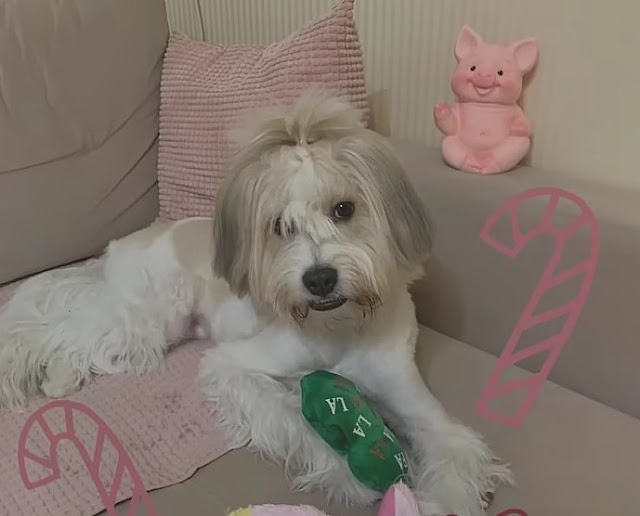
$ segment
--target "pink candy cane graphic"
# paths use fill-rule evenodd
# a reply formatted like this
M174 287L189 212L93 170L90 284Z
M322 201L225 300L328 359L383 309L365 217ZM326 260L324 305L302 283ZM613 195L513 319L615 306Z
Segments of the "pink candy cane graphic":
M477 402L477 412L482 416L515 427L521 424L539 394L565 343L571 335L588 295L595 272L599 253L599 231L597 222L586 202L573 193L550 187L542 187L525 191L515 196L488 217L480 236L484 242L510 258L515 258L536 237L543 234L551 234L555 239L554 251L534 291L503 350L493 371ZM586 225L590 236L590 249L587 258L564 271L558 271L568 239ZM582 274L582 280L579 291L573 299L551 310L540 313L537 308L541 298L549 290ZM545 197L549 199L541 221L536 227L523 234L518 220L517 207L527 200ZM566 317L564 324L555 335L519 351L515 351L525 331L559 317ZM523 379L509 382L503 379L504 372L511 366L522 360L548 351L548 355L540 371ZM521 389L526 391L525 397L513 415L504 415L492 410L488 405L491 400ZM553 215L561 198L570 201L579 208L580 214L566 228L560 228L552 223ZM510 222L512 245L503 244L494 239L490 233L499 220L504 217Z
M31 490L58 480L61 475L57 455L59 441L66 439L71 441L80 453L84 463L91 476L109 516L116 516L115 507L118 491L125 473L128 473L134 484L134 488L129 511L130 516L137 514L138 505L142 501L148 516L156 516L156 512L142 481L128 454L113 432L101 418L88 407L80 403L66 400L61 400L48 403L33 413L26 422L19 439L18 458L20 474L26 488ZM97 425L97 435L93 457L74 432L74 418L87 417ZM117 452L118 462L110 490L105 486L99 476L99 470L105 443L109 442ZM30 432L37 424L49 441L49 457L39 456L27 449L27 441ZM66 429L55 435L44 417L45 413L58 408L63 408L65 416ZM30 480L27 470L26 458L50 471L49 475L37 481Z

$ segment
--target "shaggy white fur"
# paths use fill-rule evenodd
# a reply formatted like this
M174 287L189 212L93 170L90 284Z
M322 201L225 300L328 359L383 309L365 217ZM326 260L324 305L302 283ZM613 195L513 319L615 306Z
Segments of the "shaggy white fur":
M157 224L110 244L104 256L85 265L46 273L25 282L0 316L0 406L19 407L29 395L39 390L52 397L66 396L93 374L141 372L159 365L168 349L188 336L211 337L218 343L202 357L201 384L221 425L233 440L283 463L294 486L302 490L322 488L332 497L354 504L368 504L381 497L355 480L346 463L315 434L301 416L298 383L303 374L319 369L327 369L352 379L375 404L394 430L407 441L415 490L423 516L481 515L481 494L512 478L508 469L494 460L492 452L472 430L452 420L426 387L413 360L418 328L408 287L420 275L431 244L425 211L387 140L361 126L359 113L339 100L312 95L291 106L256 117L247 127L230 167L230 179L219 198L214 219L189 219L171 224Z

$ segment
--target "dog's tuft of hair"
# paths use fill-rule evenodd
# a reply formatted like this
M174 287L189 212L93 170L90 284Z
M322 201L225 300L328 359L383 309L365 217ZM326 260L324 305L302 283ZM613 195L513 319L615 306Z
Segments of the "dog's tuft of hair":
M263 149L267 151L276 146L288 146L303 145L341 134L348 134L355 128L364 128L364 112L355 108L346 100L336 93L325 90L314 89L304 93L292 104L275 105L249 110L239 117L240 121L228 134L236 149L235 160L246 154L246 159L250 160Z

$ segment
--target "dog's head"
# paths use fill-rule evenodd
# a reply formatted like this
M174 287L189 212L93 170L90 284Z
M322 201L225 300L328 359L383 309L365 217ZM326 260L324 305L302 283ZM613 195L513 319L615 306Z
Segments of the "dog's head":
M256 118L244 132L244 138L231 162L228 180L216 203L214 272L227 280L232 290L240 296L249 295L258 303L268 305L281 315L293 317L302 325L310 314L343 319L370 315L395 292L420 276L430 248L430 235L425 210L386 138L362 127L360 112L344 102L322 95L304 96L292 106L270 111Z

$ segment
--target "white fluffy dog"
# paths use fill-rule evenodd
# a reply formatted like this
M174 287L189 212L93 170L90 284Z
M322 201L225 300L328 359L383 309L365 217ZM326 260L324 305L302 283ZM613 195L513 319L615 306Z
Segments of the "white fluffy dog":
M189 219L171 224L159 223L110 244L104 257L80 266L45 273L25 282L0 316L0 406L20 406L27 396L40 390L49 397L66 396L91 375L142 371L158 366L167 350L194 332L218 342L201 360L201 380L204 393L214 403L216 418L234 441L283 462L297 489L324 488L330 496L354 504L369 504L380 496L355 480L345 461L315 434L301 416L298 383L302 375L318 369L329 369L354 381L408 445L414 485L424 516L474 516L481 513L481 495L500 481L510 481L509 469L497 463L489 449L473 431L451 419L426 387L413 360L418 329L408 285L420 276L431 242L424 209L386 139L362 127L359 112L340 101L323 96L306 96L295 104L254 119L230 165L230 179L219 198L214 219Z

